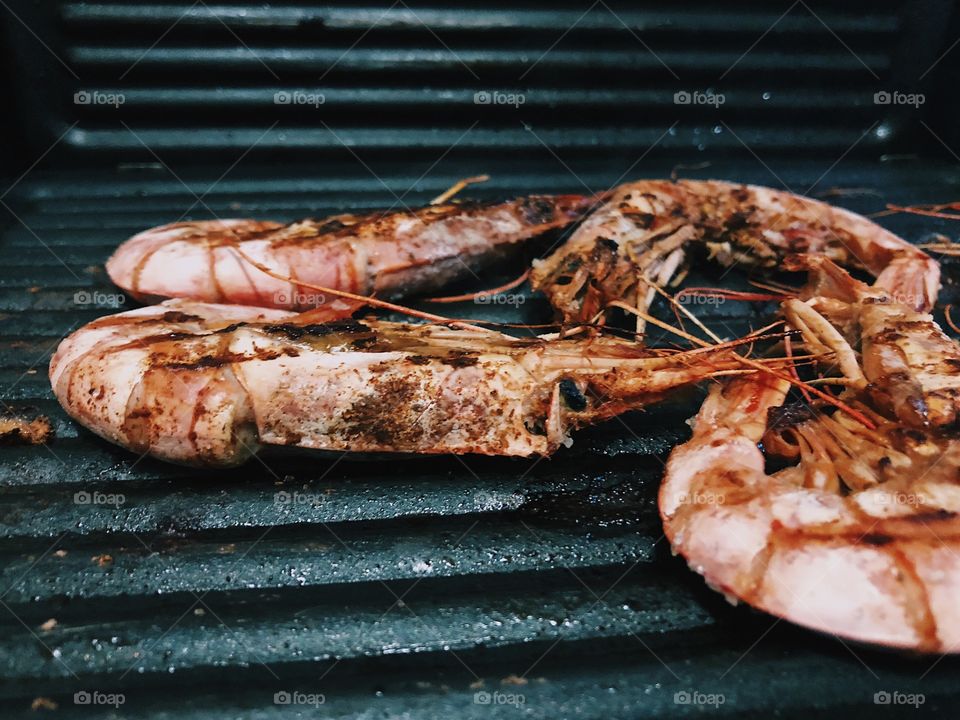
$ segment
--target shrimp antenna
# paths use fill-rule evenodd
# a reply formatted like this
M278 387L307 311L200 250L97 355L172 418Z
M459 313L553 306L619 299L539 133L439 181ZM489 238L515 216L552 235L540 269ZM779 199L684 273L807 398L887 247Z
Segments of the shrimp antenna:
M356 302L364 305L368 305L404 314L437 323L446 324L453 324L465 328L490 332L487 329L442 316L418 310L372 297L335 289L299 280L294 280L275 271L251 257L238 246L234 245L229 248L258 270L276 279L288 282L320 292Z
M801 379L797 370L796 361L793 351L791 338L787 334L784 338L784 346L786 354L790 361L789 366L790 374L796 382L800 382ZM812 403L812 399L809 393L805 387L800 386L801 392L808 403Z
M955 256L960 255L960 244L956 243L946 236L940 235L941 241L937 242L923 243L918 245L919 249L933 251L942 255ZM959 215L952 219L960 219Z
M484 174L459 180L453 185L445 191L430 201L429 205L440 205L456 195L468 186L474 184L486 182L490 179L489 175Z
M790 375L779 372L761 363L742 356L738 356L740 361L761 371L766 372L781 380L783 380L806 390L841 410L871 430L875 430L877 426L864 415L837 398L804 381L795 378Z
M960 334L960 328L954 322L951 316L952 304L947 304L944 309L944 313L945 319L950 328L956 333Z
M753 279L748 279L749 284L762 289L768 290L781 295L795 296L800 292L800 288L768 279L763 282Z
M498 287L455 296L449 296L430 298L425 299L424 302L439 303L450 303L474 300L479 296L490 295L494 295L511 290L523 284L529 277L531 270L529 267L518 277Z
M901 212L906 213L951 220L960 220L960 213L956 212L942 212L945 210L951 210L956 211L960 210L960 203L956 202L933 205L900 206L892 204L887 204L887 209L889 213L897 213Z
M717 343L723 343L722 339L712 331L674 297L661 288L657 283L650 282L649 285L658 293L662 296L678 311L687 317Z
M701 347L714 347L713 345L699 338L654 317L622 301L612 301L606 307L615 307L635 315L649 323L685 339Z

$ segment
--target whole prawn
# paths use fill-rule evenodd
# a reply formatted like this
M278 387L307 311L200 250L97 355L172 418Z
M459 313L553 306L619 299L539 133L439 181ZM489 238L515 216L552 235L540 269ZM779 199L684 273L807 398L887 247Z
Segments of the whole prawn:
M784 302L784 314L828 374L824 379L844 389L832 402L788 400L791 378L763 372L716 385L695 420L692 439L672 452L658 500L665 530L674 549L719 592L796 623L852 640L930 652L960 651L960 489L957 484L960 461L960 374L960 345L946 336L928 313L939 282L932 265L912 251L895 258L898 289L860 283L824 257L787 258L789 268L810 270L811 280L802 295ZM787 466L768 474L768 461Z
M125 241L107 262L107 271L113 282L141 301L175 298L300 310L326 305L335 299L315 290L318 286L357 295L397 298L438 288L486 266L526 240L577 222L595 202L579 195L543 196L491 203L446 203L413 210L380 211L362 215L342 214L319 220L307 219L284 225L276 222L234 219L176 223L147 230ZM361 303L343 302L329 309L328 317L348 317Z
M535 263L531 277L532 287L543 291L566 323L589 323L608 312L613 304L627 304L639 311L637 330L642 332L645 312L661 287L682 274L694 248L701 247L709 258L722 265L766 269L777 267L788 254L818 253L847 267L861 268L878 275L877 286L927 299L936 289L907 287L908 278L936 285L939 275L938 265L924 253L862 216L817 200L770 188L712 180L698 181L642 180L621 185L575 229L567 241L548 257ZM910 272L917 263L925 265L923 274Z
M50 364L50 380L57 398L72 417L104 438L137 452L180 463L228 467L245 461L265 444L332 450L426 453L472 453L521 456L551 453L568 440L569 430L656 402L677 389L725 372L744 371L730 346L686 351L654 350L611 337L539 337L519 339L490 330L454 324L413 325L372 320L318 323L315 314L174 300L96 320L62 341Z

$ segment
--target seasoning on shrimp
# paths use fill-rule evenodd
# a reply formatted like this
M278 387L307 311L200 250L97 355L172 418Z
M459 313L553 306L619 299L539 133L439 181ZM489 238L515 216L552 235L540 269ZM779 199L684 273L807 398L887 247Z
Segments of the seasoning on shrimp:
M423 453L472 453L521 456L548 454L569 441L569 431L660 400L668 393L718 374L745 371L730 345L685 351L646 349L632 342L602 336L558 338L550 336L519 339L498 332L460 324L413 325L372 320L316 323L314 313L295 314L278 310L178 301L169 302L95 320L62 342L50 364L50 378L56 396L72 417L103 437L138 452L185 464L232 465L244 462L263 445L288 445L315 449Z

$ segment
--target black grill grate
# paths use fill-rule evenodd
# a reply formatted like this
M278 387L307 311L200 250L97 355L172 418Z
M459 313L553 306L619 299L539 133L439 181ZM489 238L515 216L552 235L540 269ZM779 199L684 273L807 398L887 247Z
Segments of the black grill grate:
M23 87L42 129L41 150L65 130L64 145L86 158L118 156L152 161L151 152L224 154L345 156L344 143L357 152L407 153L410 149L465 154L502 149L542 156L545 144L562 155L638 148L690 157L706 151L741 150L744 142L758 152L802 149L838 154L849 148L851 131L869 131L857 151L891 143L920 128L913 113L874 104L875 90L915 91L920 74L936 60L946 35L950 3L939 0L834 4L820 2L722 5L699 1L667 9L656 3L544 3L531 0L497 7L447 2L410 2L379 8L343 2L328 6L294 3L234 2L213 4L176 0L162 3L101 2L17 3L30 25L41 27L63 67L28 37L13 37L19 55L33 56L63 81ZM677 92L722 94L722 106L675 103ZM476 103L477 94L519 95L522 101ZM74 93L124 98L121 102L75 102Z
M281 219L424 202L463 177L490 172L493 181L469 190L476 197L605 189L625 178L697 175L789 187L869 213L895 203L952 201L960 197L960 170L911 155L953 141L951 89L951 4L948 0L748 3L556 2L401 2L379 8L354 2L95 2L8 0L1 9L12 111L0 122L22 134L5 149L14 156L0 207L0 401L50 415L58 437L48 448L0 447L0 699L6 715L27 714L35 697L56 700L60 716L87 715L73 692L124 692L126 703L112 714L132 718L271 718L288 714L274 692L323 693L322 712L343 717L657 717L679 715L877 717L874 692L924 693L924 710L955 708L957 662L883 653L823 638L724 602L666 549L654 501L664 456L685 434L698 394L580 432L573 447L539 463L483 458L344 460L321 454L276 454L232 472L201 472L139 459L92 436L68 419L50 393L45 364L61 336L114 308L102 263L133 232L182 217L253 216ZM731 302L697 309L716 330L733 337L767 316ZM444 306L464 316L543 321L550 309L530 296L522 307ZM893 215L882 221L911 240L956 229L936 220ZM875 90L928 91L924 109L875 105ZM723 693L720 708L675 703L677 692ZM722 106L676 104L675 92L723 93ZM947 261L942 304L957 302L956 265ZM522 94L523 104L477 103L476 93ZM692 284L742 283L744 279L704 269ZM524 696L525 706L476 702L494 692ZM494 286L516 275L515 267L492 272L475 285ZM83 103L83 92L120 97L123 103Z
M124 718L275 716L288 709L274 704L274 691L324 693L325 711L345 717L439 714L475 718L517 712L515 707L476 704L475 692L520 693L532 717L698 714L698 707L674 704L675 692L724 693L720 714L768 716L774 706L784 714L875 715L874 691L925 692L927 709L956 704L955 661L916 660L845 645L727 605L666 551L656 511L655 494L664 453L686 433L683 420L696 407L696 397L582 432L572 448L539 463L477 458L396 459L360 462L315 455L275 456L232 472L205 473L137 459L91 436L68 420L50 395L44 366L59 336L110 309L76 305L75 293L113 293L101 269L108 252L131 231L176 216L195 199L164 171L128 170L115 174L65 173L31 176L8 197L14 212L2 234L0 372L4 402L38 407L54 419L59 438L48 448L0 448L0 591L7 610L0 613L0 690L8 707L23 711L38 696L59 699L61 715L82 712L70 696L79 690L125 693ZM309 176L278 176L270 168L216 184L206 201L217 214L289 217L355 206L389 205L394 200L381 184L351 167ZM884 203L945 200L960 195L960 175L953 168L911 163L844 164L818 186L869 189L867 194L842 195L840 203L867 212ZM494 182L475 192L499 197L531 189L576 190L579 183L564 171L531 167L523 175L493 166ZM771 183L762 165L727 162L697 174ZM736 333L757 320L732 304L708 309L710 323ZM442 166L407 199L421 203L468 169ZM777 171L786 182L807 188L822 171L821 163L794 163ZM946 225L915 218L893 216L884 221L913 240ZM599 190L615 180L619 173L594 166L580 177ZM76 493L124 494L123 505L78 504ZM417 177L383 167L382 182L401 193ZM183 179L197 193L209 188L217 175L197 173ZM541 319L544 306L532 301L521 310ZM646 165L642 174L662 177L671 168ZM177 695L191 696L191 711L176 710ZM490 307L464 307L462 312L488 316ZM501 684L512 676L526 676L526 685ZM949 284L943 302L956 296Z

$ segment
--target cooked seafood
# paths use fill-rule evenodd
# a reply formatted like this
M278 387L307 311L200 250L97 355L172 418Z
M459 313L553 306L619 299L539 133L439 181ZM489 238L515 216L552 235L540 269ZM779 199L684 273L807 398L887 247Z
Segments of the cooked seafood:
M520 339L470 326L412 325L371 320L316 324L314 314L175 300L95 320L63 341L51 361L50 379L58 400L76 420L103 437L138 452L181 463L230 466L245 461L263 445L284 445L333 450L520 455L548 454L567 441L569 430L657 401L670 391L721 373L743 371L730 347L679 351L645 349L634 343L606 337Z
M924 263L935 280L937 265L929 256L864 217L829 204L770 188L717 181L687 181L643 180L619 186L602 206L592 212L559 249L546 259L536 262L530 279L534 288L542 290L567 323L589 322L608 309L612 301L623 301L645 311L656 295L651 283L663 287L682 269L693 243L702 244L711 258L726 266L773 268L791 253L819 253L847 267L861 267L878 276L878 286L890 290L903 287L905 277L916 263Z
M957 424L960 402L960 346L944 334L929 314L917 312L914 307L931 308L935 297L927 293L939 283L924 273L925 265L919 264L903 278L906 291L893 293L855 280L828 259L815 256L797 256L786 259L786 268L811 271L811 281L800 297L784 302L784 313L792 325L800 330L808 347L817 352L832 352L851 390L867 394L873 404L912 427L948 427ZM860 346L859 360L853 348Z
M392 298L436 289L489 263L523 241L575 222L589 210L593 201L577 195L546 196L542 195L495 203L447 203L410 211L376 212L365 215L339 215L320 220L303 220L289 224L239 219L176 223L147 230L124 242L106 263L111 280L140 300L179 298L292 309L306 309L324 305L330 298L314 289L314 285L364 295ZM341 315L348 315L356 306L345 307Z
M280 307L323 306L307 313L177 300L95 321L64 340L50 364L50 379L57 397L75 419L114 443L170 461L211 466L236 466L269 445L352 451L533 455L554 452L575 428L660 400L679 387L721 376L696 419L692 439L672 452L658 501L671 547L720 592L793 622L858 641L947 653L960 648L960 476L960 349L929 316L939 288L939 266L926 254L859 215L786 192L719 181L645 181L623 185L589 216L590 202L580 196L536 197L487 206L446 205L417 211L278 224L235 220L163 226L130 239L109 262L111 278L140 298L179 296ZM837 397L733 352L731 344L686 351L655 350L593 332L522 339L459 323L413 325L372 320L332 322L358 308L356 300L325 302L307 291L319 287L385 297L436 288L512 244L587 217L559 251L536 264L531 277L569 324L592 322L619 305L638 311L638 332L655 293L682 272L695 245L722 265L807 270L812 278L801 294L784 302L782 311L827 382L844 388ZM853 279L835 263L874 274L872 287ZM806 404L790 398L793 381L811 393Z
M842 390L836 404L787 402L790 381L763 372L715 386L696 419L692 439L672 452L660 493L660 510L671 546L716 590L790 621L845 638L920 651L960 652L960 485L960 427L957 422L960 405L960 346L941 331L930 315L913 310L918 300L857 282L825 258L791 259L792 267L810 267L814 276L803 298L786 302L785 315L801 331L806 348L819 354L829 351L820 367L837 367ZM935 278L917 276L926 264L918 262L910 273L900 266L908 290L936 288ZM768 460L783 467L768 474Z

